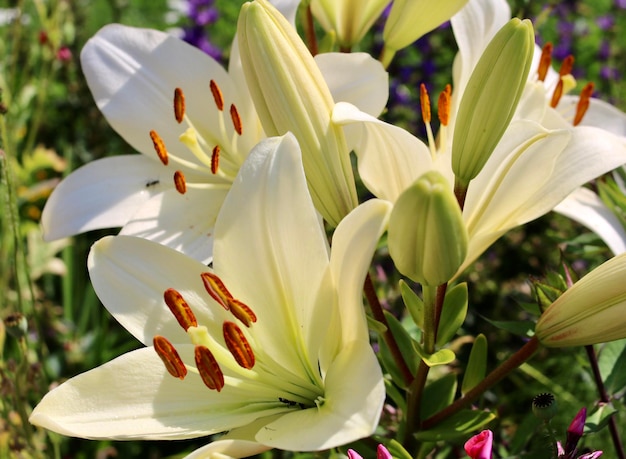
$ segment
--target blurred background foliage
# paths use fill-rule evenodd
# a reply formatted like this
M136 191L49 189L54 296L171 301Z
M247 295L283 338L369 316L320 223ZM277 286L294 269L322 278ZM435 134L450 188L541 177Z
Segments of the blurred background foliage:
M0 291L0 329L0 458L174 458L206 443L207 439L173 442L98 442L66 438L31 427L27 422L28 413L51 387L140 345L110 317L93 292L86 271L86 257L91 243L112 231L96 231L67 240L43 243L38 221L47 196L62 177L83 164L103 156L134 153L108 125L94 104L80 70L79 55L83 44L102 26L111 22L174 31L226 64L241 0L1 0L0 9ZM469 337L482 333L488 337L491 366L521 346L524 339L494 325L494 321L506 322L533 318L524 307L535 300L531 280L543 278L565 263L581 275L611 256L599 238L563 217L550 214L504 236L478 261L466 277L470 284L470 313L462 331ZM500 414L494 425L498 457L544 457L548 438L529 407L534 394L554 392L562 409L552 423L561 435L581 405L593 410L597 399L584 349L545 350L481 399L481 403ZM574 73L582 85L588 81L596 82L596 95L626 110L626 41L617 39L626 33L626 5L610 0L532 2L528 0L511 0L513 13L534 19L538 44L553 42L557 62L569 54L575 55ZM447 23L398 54L391 67L391 94L386 119L416 133L423 132L419 106L419 86L422 82L436 95L451 81L451 63L457 48ZM622 424L626 422L622 400L626 380L624 373L614 370L626 354L624 341L599 347L601 367L610 383ZM379 296L400 319L403 311L397 277L385 253L380 253L373 266ZM471 339L459 338L455 343L458 360L447 369L460 373L468 357ZM605 457L612 457L606 429L601 433L585 437L586 447L606 449ZM381 22L366 38L359 48L375 53L380 49ZM443 446L436 457L464 457L461 441ZM394 408L388 405L382 425L393 426ZM288 453L270 452L263 457L295 457ZM314 454L299 454L299 458L318 457Z

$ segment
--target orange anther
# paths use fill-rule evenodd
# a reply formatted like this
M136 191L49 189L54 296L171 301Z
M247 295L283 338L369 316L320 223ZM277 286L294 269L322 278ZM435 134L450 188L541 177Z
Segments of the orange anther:
M194 352L195 360L198 371L205 385L210 389L220 392L224 385L224 376L220 368L218 363L208 348L204 346L196 346Z
M420 86L420 100L422 116L424 123L430 123L431 119L431 109L429 96L425 85L422 83Z
M253 368L255 361L255 357L249 344L240 328L233 322L227 322L229 321L223 323L223 333L225 342L229 350L237 362L242 368L249 369Z
M212 152L211 161L211 170L212 174L216 174L218 170L219 162L220 149L219 145L217 145L213 148Z
M442 126L447 126L449 123L451 107L451 85L447 84L444 90L440 94L438 101L438 117Z
M254 312L247 305L240 301L235 299L231 299L228 303L230 312L245 325L250 328L251 323L257 322L257 318Z
M174 182L176 190L181 194L185 194L186 192L186 181L183 172L179 170L177 170L174 174Z
M167 339L158 335L153 337L153 345L156 352L163 362L167 370L171 375L180 379L184 379L187 373L187 370L183 362L175 348Z
M219 277L211 272L205 272L200 274L206 290L216 302L218 302L224 309L229 310L229 301L233 299L233 297Z
M547 42L542 49L542 53L541 55L537 72L537 76L539 81L544 81L551 64L553 47L552 43Z
M553 93L550 105L553 109L557 106L563 93L563 79L561 78L558 83Z
M243 129L242 122L240 116L236 107L234 104L231 104L230 109L230 113L233 125L234 128L238 135L242 135Z
M175 88L174 95L174 111L176 120L179 124L183 121L185 113L185 98L181 88Z
M568 55L563 61L560 68L559 73L560 76L564 76L570 74L571 74L572 68L573 70L574 59L573 55Z
M156 131L152 130L150 132L150 136L153 143L154 148L159 158L164 165L167 165L169 161L167 151L163 141L160 137Z
M183 329L186 331L192 326L197 327L197 322L196 318L188 304L179 292L172 288L168 288L164 293L164 301Z
M224 99L221 90L217 84L214 80L210 80L210 89L212 93L215 103L219 111L223 111L224 107Z
M594 90L594 83L589 81L585 86L581 92L577 106L576 113L573 121L573 125L576 126L581 122L589 106L589 102Z

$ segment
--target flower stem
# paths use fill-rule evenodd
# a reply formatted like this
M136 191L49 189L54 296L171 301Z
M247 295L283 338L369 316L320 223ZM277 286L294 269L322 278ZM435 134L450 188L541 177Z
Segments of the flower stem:
M305 20L303 21L303 25L307 46L312 55L315 56L318 54L318 48L317 39L315 33L312 11L310 5L306 7L305 14Z
M402 373L407 386L411 384L414 378L404 358L388 324L381 305L378 299L373 282L369 273L368 273L365 280L364 291L366 297L370 305L374 319L385 325L386 329L382 336L389 349L392 354L398 368Z
M473 402L473 401L523 363L532 357L539 347L539 341L535 335L521 348L487 376L476 386L460 398L444 409L427 419L422 424L422 428L427 429L435 426L442 421L448 418Z
M601 402L608 403L610 400L602 379L595 350L593 345L587 345L585 348L592 370L595 382L599 392ZM617 455L618 459L626 459L626 457L617 426L617 422L614 415L609 418L609 428L611 436Z

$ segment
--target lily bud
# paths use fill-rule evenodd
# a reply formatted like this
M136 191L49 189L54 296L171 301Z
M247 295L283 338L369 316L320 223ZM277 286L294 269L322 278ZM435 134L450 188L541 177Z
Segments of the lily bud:
M464 189L483 168L510 123L516 109L527 80L534 50L534 34L531 21L514 18L502 27L490 42L480 58L468 82L460 103L453 137L452 154L452 167L458 182Z
M365 34L370 28L388 4L390 0L312 0L310 6L312 13L319 22L326 32L334 31L336 35L340 47L349 49L354 45L360 42Z
M468 0L448 0L435 3L431 0L394 0L383 32L384 45L382 62L384 66L388 66L396 52L407 46L448 20L466 4Z
M390 255L399 271L411 279L424 285L437 286L450 280L464 261L467 253L468 236L459 206L446 179L438 171L429 171L419 178L399 196L391 213L388 230L388 243Z
M341 127L330 122L334 102L328 87L316 63L292 25L266 0L256 0L243 5L238 22L238 41L243 68L250 93L265 132L269 136L280 136L292 131L300 144L307 181L316 208L329 223L334 226L357 205L356 189L346 141Z
M626 337L626 323L623 319L626 315L626 253L611 259L592 271L577 282L547 308L537 323L535 333L540 342L546 346L553 347L580 346L612 341Z

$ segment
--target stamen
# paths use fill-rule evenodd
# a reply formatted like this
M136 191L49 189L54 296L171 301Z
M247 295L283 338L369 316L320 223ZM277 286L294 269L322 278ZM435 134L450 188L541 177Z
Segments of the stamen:
M156 131L152 130L150 132L150 136L153 143L154 148L159 158L164 165L168 165L169 160L166 148L163 141L160 137Z
M423 82L420 86L420 100L422 117L424 123L431 123L431 108L430 101L427 90Z
M447 126L449 123L451 107L451 85L447 84L444 89L441 93L438 100L438 117L442 126Z
M205 385L210 389L220 392L224 385L224 376L220 368L218 363L208 348L204 346L196 346L194 352L196 365L199 373Z
M211 159L211 170L212 174L216 174L218 170L219 160L220 149L219 145L216 145L213 149Z
M255 357L249 344L240 328L234 322L224 322L223 327L223 333L225 342L229 350L237 362L242 368L249 369L253 368L255 361Z
M247 305L240 301L235 299L231 299L228 303L231 313L238 319L247 327L250 327L251 323L254 323L258 320L254 312Z
M174 111L176 120L179 124L183 121L185 113L185 100L184 95L181 88L176 87L174 93Z
M211 80L210 83L210 89L212 93L215 103L219 111L223 111L224 107L224 99L221 90L215 81L216 80Z
M557 106L563 93L563 78L560 78L560 79L553 93L550 105L553 109Z
M581 122L585 114L589 107L589 101L593 93L594 89L594 82L589 82L585 86L581 92L577 106L576 113L573 121L573 125L576 126Z
M537 75L539 81L544 81L551 64L553 47L552 43L547 42L542 49L542 53L540 59L538 68Z
M185 194L187 189L186 184L185 178L183 172L179 170L177 170L174 174L174 181L176 189L180 194Z
M236 107L234 104L231 104L230 109L230 114L234 128L238 135L242 136L243 129L242 122L240 116Z
M168 372L173 376L182 380L184 379L187 373L187 370L182 360L174 347L165 337L157 335L153 339L153 345L156 352L163 362Z
M225 310L230 310L229 301L233 299L233 297L219 277L212 273L208 272L201 273L202 280L207 291L215 301L219 303Z
M560 76L564 76L570 74L573 68L574 60L574 56L572 55L568 55L563 61L560 68L559 73Z
M197 321L195 316L188 304L179 292L172 288L168 288L164 293L164 301L183 329L186 331L192 326L197 327Z

